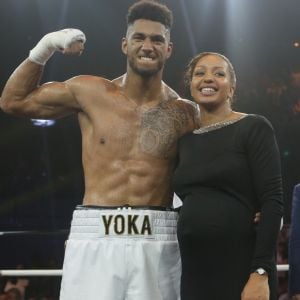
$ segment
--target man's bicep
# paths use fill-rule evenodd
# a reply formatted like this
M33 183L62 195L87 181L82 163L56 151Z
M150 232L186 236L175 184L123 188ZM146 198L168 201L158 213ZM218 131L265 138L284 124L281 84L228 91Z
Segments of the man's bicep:
M30 93L24 100L23 105L21 102L20 105L24 107L20 107L21 111L26 115L31 117L44 118L58 118L70 114L79 110L79 106L76 97L66 83L62 82L50 82L52 83L47 83L40 86Z

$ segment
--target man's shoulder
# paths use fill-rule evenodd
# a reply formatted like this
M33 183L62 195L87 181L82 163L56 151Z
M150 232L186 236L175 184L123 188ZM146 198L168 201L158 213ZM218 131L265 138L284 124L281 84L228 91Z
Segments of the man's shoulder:
M175 99L170 99L167 103L171 104L173 113L176 112L181 116L179 117L184 119L189 123L188 127L188 131L192 130L199 127L200 113L198 106L193 102L187 99L179 98Z
M190 100L182 98L175 98L177 99L173 99L173 103L179 107L181 107L183 109L187 109L194 112L198 114L199 113L199 109L196 103Z
M164 82L164 87L167 91L167 94L168 100L174 100L179 101L178 104L186 105L190 105L194 108L198 108L197 107L196 103L191 101L187 99L182 99L184 98L180 97L178 93L165 83Z
M76 82L90 84L88 83L94 84L92 83L97 83L101 82L106 83L111 83L113 82L103 77L98 76L94 75L79 75L74 77L73 77L67 81L72 82Z
M113 82L103 77L92 75L78 75L68 80L67 83L70 87L71 86L83 88L89 88L96 87L99 89L103 88L106 89L116 89L117 85Z
M182 105L192 106L193 108L198 110L198 107L196 103L190 100L182 98L179 98L175 100L180 101L181 104L182 102Z
M163 90L165 95L168 100L175 100L180 99L180 98L179 94L163 81L162 82L163 86Z

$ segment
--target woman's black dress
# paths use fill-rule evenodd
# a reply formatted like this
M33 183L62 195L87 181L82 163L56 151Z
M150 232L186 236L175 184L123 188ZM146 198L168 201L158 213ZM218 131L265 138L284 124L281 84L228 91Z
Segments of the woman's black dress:
M260 267L268 271L271 291L271 299L276 299L276 266L274 257L276 246L276 242L283 210L280 159L277 146L272 127L265 118L257 115L247 115L236 121L225 122L201 129L182 137L179 142L179 160L174 179L174 187L177 194L183 201L178 223L178 237L182 259L181 300L238 300L251 272ZM254 224L254 213L261 211L261 218L258 226Z

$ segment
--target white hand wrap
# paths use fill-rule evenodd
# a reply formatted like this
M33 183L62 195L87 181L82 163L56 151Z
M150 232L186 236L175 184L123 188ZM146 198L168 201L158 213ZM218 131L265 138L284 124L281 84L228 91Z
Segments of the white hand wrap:
M73 42L78 41L82 41L84 44L86 40L85 34L81 31L77 29L73 29L65 29L58 31L49 33L42 38L34 48L30 51L29 58L31 61L41 65L45 65L49 58L53 55L55 51L62 51L70 46Z

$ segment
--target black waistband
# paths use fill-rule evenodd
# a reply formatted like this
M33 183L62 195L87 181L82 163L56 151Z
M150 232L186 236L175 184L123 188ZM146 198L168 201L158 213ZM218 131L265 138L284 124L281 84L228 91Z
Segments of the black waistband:
M133 205L129 205L125 204L127 205L113 206L107 206L89 205L80 205L76 206L76 209L82 210L83 209L96 209L103 210L129 208L136 210L148 210L167 211L178 211L175 209L170 207L156 206L145 206Z

